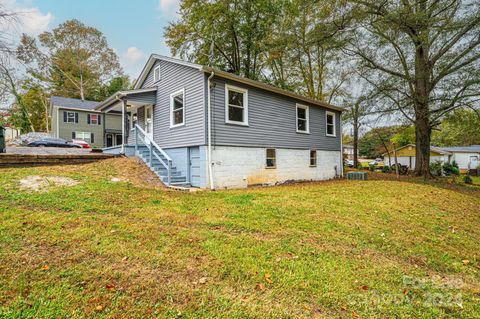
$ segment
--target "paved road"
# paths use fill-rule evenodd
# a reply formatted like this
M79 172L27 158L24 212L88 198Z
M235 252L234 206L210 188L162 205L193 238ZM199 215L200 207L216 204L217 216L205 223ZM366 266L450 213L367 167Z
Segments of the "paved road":
M45 147L6 147L6 154L22 154L45 155L71 155L84 154L88 154L92 151L90 149L72 148L67 148Z

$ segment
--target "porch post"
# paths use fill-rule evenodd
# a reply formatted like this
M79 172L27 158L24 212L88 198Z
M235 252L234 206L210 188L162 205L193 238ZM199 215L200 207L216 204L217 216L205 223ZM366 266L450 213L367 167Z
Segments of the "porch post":
M124 154L125 154L125 147L126 129L126 107L127 107L125 99L122 99L122 142L121 153Z

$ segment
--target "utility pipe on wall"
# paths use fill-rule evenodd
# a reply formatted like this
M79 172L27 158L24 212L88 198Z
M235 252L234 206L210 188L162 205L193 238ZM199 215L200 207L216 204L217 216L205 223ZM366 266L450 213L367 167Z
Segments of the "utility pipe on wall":
M210 189L214 190L213 172L211 171L213 170L212 163L212 154L211 131L211 79L212 79L214 75L214 71L213 70L211 74L208 78L208 84L207 112L207 136L208 140L207 147L207 156L208 170Z

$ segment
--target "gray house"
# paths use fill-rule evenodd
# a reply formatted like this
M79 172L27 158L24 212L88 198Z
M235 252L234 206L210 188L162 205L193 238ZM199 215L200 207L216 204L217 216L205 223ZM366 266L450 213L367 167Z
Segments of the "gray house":
M120 147L106 151L116 151L141 158L168 185L189 185L202 188L236 188L262 184L272 184L292 180L321 180L330 179L342 174L341 116L342 108L331 105L216 69L159 55L151 55L136 82L134 90L118 92L98 105L95 109L102 112L122 112L124 144Z
M93 147L99 148L116 146L123 144L122 133L122 117L120 112L111 112L106 114L95 109L99 102L54 96L50 97L51 106L50 110L51 114L52 124L51 130L54 137L62 138L67 140L76 139L87 141Z

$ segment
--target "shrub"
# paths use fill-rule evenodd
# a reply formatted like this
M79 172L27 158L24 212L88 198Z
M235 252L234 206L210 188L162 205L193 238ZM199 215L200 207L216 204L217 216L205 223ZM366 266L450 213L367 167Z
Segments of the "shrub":
M434 176L442 176L443 171L442 162L440 161L436 161L430 164L430 173Z
M382 172L385 173L390 173L390 171L391 171L389 166L387 165L386 165L382 168Z
M465 184L472 184L473 182L472 178L468 175L467 175L463 177L463 180Z
M443 171L446 176L455 175L459 175L460 171L459 170L458 165L454 160L451 164L449 163L444 163L443 166Z
M369 169L371 172L375 171L376 167L375 165L369 164Z
M360 162L359 162L357 166L357 169L361 170L364 169L364 168Z

